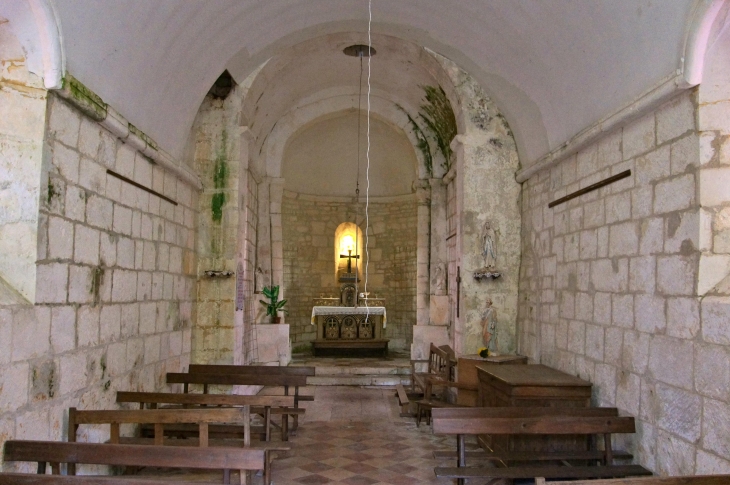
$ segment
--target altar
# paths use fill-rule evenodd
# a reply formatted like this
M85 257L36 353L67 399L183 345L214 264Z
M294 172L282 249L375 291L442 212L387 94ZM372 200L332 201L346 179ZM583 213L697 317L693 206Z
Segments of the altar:
M353 351L357 353L380 353L384 356L387 355L387 348L389 340L384 338L384 330L387 325L387 314L384 306L361 306L357 307L341 306L314 306L312 311L311 324L317 326L317 337L312 343L314 356Z

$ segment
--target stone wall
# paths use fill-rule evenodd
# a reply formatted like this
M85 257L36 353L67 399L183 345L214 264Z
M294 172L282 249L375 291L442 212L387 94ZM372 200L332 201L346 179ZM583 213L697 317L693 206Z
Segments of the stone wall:
M39 203L41 188L41 172L46 110L46 92L42 79L28 71L24 52L6 20L0 17L0 104L2 111L0 118L0 304L28 301L35 302L36 274L35 270Z
M198 192L156 166L56 96L49 97L44 165L45 189L41 195L36 295L37 305L0 306L0 444L9 438L58 440L65 438L65 418L68 406L90 409L114 408L116 390L154 391L166 389L164 373L183 369L189 362L195 288L195 260L194 247ZM177 201L176 206L106 173L108 168ZM96 441L108 439L108 430L82 430L83 439Z
M310 324L313 299L323 294L327 296L339 296L339 286L334 277L334 232L341 223L356 220L364 231L364 205L285 192L282 205L282 219L284 250L284 283L289 313L285 319L290 326L293 346L315 339L315 327ZM416 241L417 209L415 196L400 196L391 198L371 199L369 211L370 217L369 244L370 257L368 287L371 296L385 297L388 320L385 337L391 339L390 348L406 348L412 340L412 330L416 317Z
M701 474L730 471L730 454L727 431L730 420L730 371L727 304L702 297L698 284L703 213L698 205L719 177L714 175L711 184L698 184L698 168L710 160L702 160L697 127L697 90L691 90L548 170L536 174L523 185L523 226L519 310L520 350L533 360L579 376L594 383L593 404L618 407L622 413L638 418L634 448L637 461L660 474ZM630 168L632 176L550 209L546 205L551 201ZM717 189L717 206L724 206L729 198L726 184ZM715 224L715 243L722 242L721 224Z

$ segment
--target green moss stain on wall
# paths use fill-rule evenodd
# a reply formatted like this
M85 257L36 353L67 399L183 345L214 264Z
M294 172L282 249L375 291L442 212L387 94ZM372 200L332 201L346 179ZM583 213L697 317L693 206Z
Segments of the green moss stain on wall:
M108 107L102 98L68 73L63 80L63 88L69 91L71 95L79 104L79 108L94 120L101 121L105 119L107 115Z
M222 221L223 207L226 201L226 194L221 191L226 188L229 172L227 156L227 131L223 129L221 143L217 154L215 160L213 176L213 181L214 187L217 191L212 197L211 207L212 211L212 220L219 223Z

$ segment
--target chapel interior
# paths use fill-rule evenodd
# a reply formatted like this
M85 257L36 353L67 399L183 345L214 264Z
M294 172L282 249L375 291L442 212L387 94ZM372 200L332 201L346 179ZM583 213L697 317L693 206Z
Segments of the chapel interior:
M0 9L0 447L9 440L67 440L68 409L119 409L117 391L170 392L166 374L185 372L189 365L317 365L319 382L296 439L317 440L309 425L351 421L360 433L407 433L388 378L355 379L335 394L337 365L368 368L429 358L430 346L448 346L455 359L480 353L515 355L591 383L589 405L613 407L636 420L636 432L624 441L636 463L661 476L730 474L730 2L723 0L452 1L422 0L170 0L2 0ZM443 483L413 464L408 480L381 483ZM413 429L425 447L440 443L423 423ZM320 483L292 474L279 476L278 483ZM334 483L356 483L353 473L326 479ZM262 387L250 385L235 392L255 395ZM89 441L105 441L104 434L89 432Z

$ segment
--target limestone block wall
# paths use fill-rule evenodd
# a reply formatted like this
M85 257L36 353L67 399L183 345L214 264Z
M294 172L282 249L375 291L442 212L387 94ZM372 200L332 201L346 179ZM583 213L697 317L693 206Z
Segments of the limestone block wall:
M310 325L312 305L312 299L321 295L330 296L339 295L339 284L334 280L334 232L340 223L356 220L364 230L363 204L302 195L285 191L282 206L283 249L284 259L284 282L289 313L285 318L290 327L293 346L315 339L315 327ZM417 208L415 196L408 195L390 198L371 199L370 208L368 292L385 298L388 317L386 337L391 339L390 348L406 348L412 341L412 328L416 320L416 282Z
M637 417L637 433L633 445L638 462L661 474L704 474L730 471L730 371L727 303L701 293L700 255L722 247L722 210L730 196L728 185L716 186L721 176L714 174L708 188L717 187L717 203L707 208L716 216L709 230L704 225L708 185L700 174L699 165L720 164L722 159L704 160L697 125L697 90L691 90L620 130L609 135L552 168L536 174L523 185L523 225L519 309L519 349L532 359L591 381L594 385L593 404L618 407L623 413ZM632 176L550 209L548 202L629 168ZM706 247L707 232L712 231L714 247Z
M164 380L165 372L182 370L189 362L195 291L195 230L198 200L196 191L152 163L55 95L49 97L44 164L44 190L41 196L36 293L37 305L0 306L0 444L10 438L59 440L65 438L65 415L70 405L85 409L114 408L116 390L153 391L167 389ZM177 201L176 206L106 173L108 168ZM108 430L93 430L83 439L108 440Z

